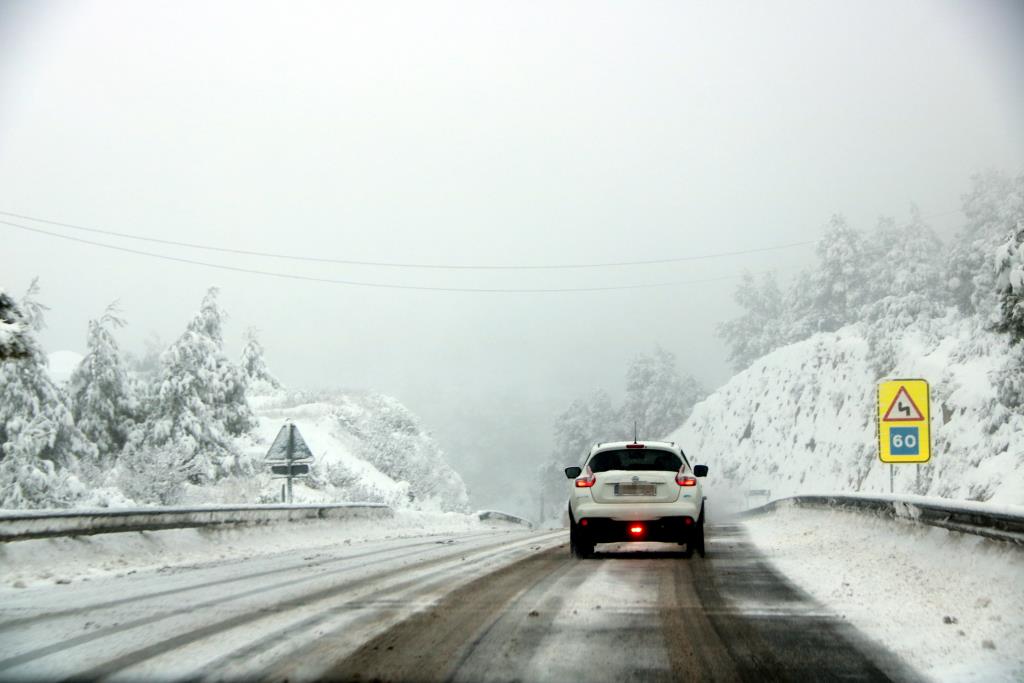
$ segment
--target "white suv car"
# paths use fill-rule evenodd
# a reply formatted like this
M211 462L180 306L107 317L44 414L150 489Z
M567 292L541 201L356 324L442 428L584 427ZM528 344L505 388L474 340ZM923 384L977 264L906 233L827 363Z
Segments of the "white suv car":
M596 543L631 541L671 542L686 545L685 556L689 558L695 550L704 557L704 531L705 501L699 479L708 473L705 465L690 466L685 455L674 443L648 441L600 443L592 448L582 467L565 468L566 477L574 480L570 494L569 507L571 552L578 557L589 557Z

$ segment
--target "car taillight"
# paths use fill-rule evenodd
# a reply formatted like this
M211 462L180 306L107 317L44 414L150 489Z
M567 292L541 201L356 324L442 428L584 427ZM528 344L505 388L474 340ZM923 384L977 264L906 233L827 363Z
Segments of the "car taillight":
M596 477L590 468L588 467L585 475L575 479L575 486L578 488L588 488L594 486L596 481Z
M678 485L686 487L692 486L696 486L697 480L696 478L685 474L681 471L676 475L676 481Z
M637 536L644 534L644 526L637 524L629 526L629 531L632 535Z

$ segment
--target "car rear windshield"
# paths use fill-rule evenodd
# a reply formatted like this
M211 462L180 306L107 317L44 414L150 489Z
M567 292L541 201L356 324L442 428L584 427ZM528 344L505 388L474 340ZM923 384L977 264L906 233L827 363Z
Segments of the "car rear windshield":
M682 462L679 456L672 452L663 450L646 448L601 451L590 459L588 465L594 473L616 470L654 470L677 471L682 467Z

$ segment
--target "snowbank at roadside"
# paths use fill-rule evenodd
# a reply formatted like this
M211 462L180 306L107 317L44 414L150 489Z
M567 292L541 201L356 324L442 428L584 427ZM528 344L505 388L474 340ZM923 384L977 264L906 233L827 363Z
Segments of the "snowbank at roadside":
M952 511L971 513L979 513L993 515L1003 515L1024 518L1024 505L1002 504L964 500L958 500L935 496L926 496L910 494L896 494L845 492L830 491L826 492L812 492L799 494L806 496L816 496L834 498L844 498L887 501L900 505L897 510L903 509L907 506L933 506Z
M67 537L0 543L0 585L23 587L34 585L75 582L111 574L120 575L146 570L170 570L177 567L287 552L305 553L337 546L385 540L522 528L516 524L498 519L482 521L474 514L396 510L392 518L320 520L252 527L189 529L118 533L78 537Z
M937 681L1024 681L1024 548L932 527L898 524L886 519L848 511L786 508L744 521L751 538L781 572L833 612L845 618L865 634L906 659L916 669Z

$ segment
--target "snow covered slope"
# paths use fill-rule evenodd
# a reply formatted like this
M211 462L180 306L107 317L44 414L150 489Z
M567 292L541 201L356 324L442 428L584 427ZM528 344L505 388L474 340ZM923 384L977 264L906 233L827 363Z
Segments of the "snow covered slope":
M365 501L385 503L394 507L449 511L468 511L468 496L464 482L445 460L443 452L413 414L394 398L375 394L281 392L249 398L260 422L253 435L244 439L244 452L257 463L262 460L281 427L288 420L296 424L315 457L310 480L300 480L295 489L295 502Z
M748 489L770 489L772 498L801 493L866 491L889 492L889 468L878 460L874 423L877 378L870 368L869 347L858 324L830 333L823 333L765 355L697 406L685 424L671 436L695 461L710 464L709 498L738 501ZM998 404L992 379L1006 364L1006 341L979 329L975 323L951 316L941 335L931 338L911 330L895 342L896 368L889 377L923 377L931 384L932 461L921 466L921 485L916 488L914 466L897 465L896 492L1016 504L1024 504L1024 415L1010 412Z

